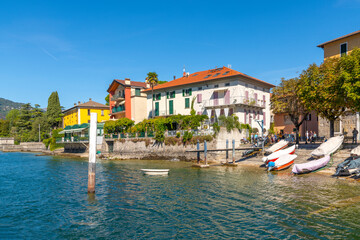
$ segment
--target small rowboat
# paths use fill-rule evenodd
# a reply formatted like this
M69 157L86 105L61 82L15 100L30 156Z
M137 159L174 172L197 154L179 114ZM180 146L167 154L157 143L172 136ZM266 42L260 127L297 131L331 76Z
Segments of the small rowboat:
M142 172L147 175L168 175L169 171L169 169L141 169Z
M285 140L282 140L277 143L273 145L265 151L267 152L265 153L272 153L278 151L287 147L289 143L289 142Z
M269 162L268 167L268 171L273 171L271 170L278 171L283 170L288 168L294 163L294 159L298 156L294 154L293 155L289 154L284 155L280 156L277 160L273 162Z
M268 162L272 162L277 160L280 156L290 154L294 154L295 152L295 145L294 145L290 147L282 150L280 150L271 154L268 156L263 157L263 160L266 165Z
M330 160L330 155L326 155L326 156L317 160L312 160L312 161L300 164L295 164L293 167L292 172L296 174L308 173L319 169L327 165Z
M323 157L331 154L338 150L341 146L343 142L344 138L344 136L337 136L329 139L325 142L323 143L311 153L312 157L317 158Z

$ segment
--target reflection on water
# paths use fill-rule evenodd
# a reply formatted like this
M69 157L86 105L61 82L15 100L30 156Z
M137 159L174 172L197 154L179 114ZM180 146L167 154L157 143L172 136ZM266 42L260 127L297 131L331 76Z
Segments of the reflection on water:
M260 168L234 167L220 167L205 169L192 169L189 163L162 161L101 161L97 164L96 195L87 195L87 162L83 160L54 157L36 157L32 154L14 153L0 153L0 238L61 238L100 238L141 239L145 238L164 239L216 239L227 238L305 239L314 238L333 239L356 238L360 229L358 217L360 208L356 201L340 207L330 208L325 211L318 211L340 200L360 196L360 183L350 183L314 174L298 176L291 176L289 172L269 173ZM170 176L146 176L141 173L140 168L170 168Z

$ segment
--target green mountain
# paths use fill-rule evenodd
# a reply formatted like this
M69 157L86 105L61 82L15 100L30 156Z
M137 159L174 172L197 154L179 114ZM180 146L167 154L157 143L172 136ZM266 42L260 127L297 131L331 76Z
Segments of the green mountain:
M14 102L13 101L2 98L0 98L0 119L5 119L6 116L9 111L13 109L20 109L23 104L24 103L20 103Z

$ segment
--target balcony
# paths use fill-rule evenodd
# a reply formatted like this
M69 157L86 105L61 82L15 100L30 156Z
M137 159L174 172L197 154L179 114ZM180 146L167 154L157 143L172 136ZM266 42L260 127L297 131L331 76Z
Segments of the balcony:
M125 111L125 106L123 105L119 105L121 106L113 107L112 110L112 114Z
M115 94L111 97L111 101L121 101L125 99L125 97L124 93L120 92L116 94Z
M243 96L232 96L228 98L224 98L212 99L204 101L204 107L208 109L213 109L226 107L243 106L261 109L264 109L266 105L266 101L265 101L258 99L257 101L253 98L246 98Z

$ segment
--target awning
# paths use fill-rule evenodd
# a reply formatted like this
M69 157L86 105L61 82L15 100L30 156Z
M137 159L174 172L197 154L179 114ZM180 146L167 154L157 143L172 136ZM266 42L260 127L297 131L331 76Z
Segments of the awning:
M216 116L219 117L220 115L220 113L221 109L219 108L217 109L215 109Z
M227 91L229 87L218 87L220 88L216 88L213 90L214 92L219 91Z
M229 108L224 108L224 114L227 118L229 112Z

